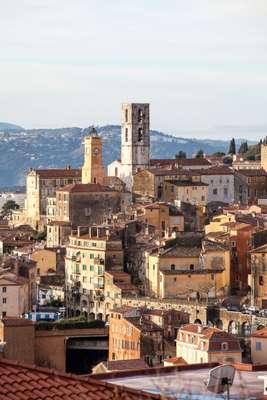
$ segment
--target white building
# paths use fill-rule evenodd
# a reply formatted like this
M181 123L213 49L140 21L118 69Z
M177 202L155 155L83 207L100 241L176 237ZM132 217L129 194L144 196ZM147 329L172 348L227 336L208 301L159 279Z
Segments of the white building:
M144 169L148 168L149 164L150 154L149 110L149 104L145 103L126 103L122 105L121 146L121 160L116 160L108 166L108 176L116 176L122 179L126 184L128 189L131 189L132 185L132 180L133 174Z
M213 202L217 202L217 201L226 203L231 204L229 203L234 203L235 196L234 183L234 171L228 167L222 167L212 167L208 169L202 170L204 171L199 171L201 175L201 181L209 185L208 188L208 196L207 203Z

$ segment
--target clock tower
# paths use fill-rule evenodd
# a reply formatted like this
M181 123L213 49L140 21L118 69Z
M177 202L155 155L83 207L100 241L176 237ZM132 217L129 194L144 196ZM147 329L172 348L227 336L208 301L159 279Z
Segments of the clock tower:
M98 183L103 184L103 179L105 174L104 172L104 168L102 160L102 142L101 138L97 134L95 128L91 136L85 137L84 142L84 164L82 168L82 184L93 183Z

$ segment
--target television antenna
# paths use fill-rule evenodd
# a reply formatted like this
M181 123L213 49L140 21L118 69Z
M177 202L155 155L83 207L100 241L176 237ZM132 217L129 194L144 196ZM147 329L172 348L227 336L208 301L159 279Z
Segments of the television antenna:
M235 372L235 368L231 365L224 365L213 368L209 372L209 377L207 382L205 382L208 391L218 394L223 394L221 393L227 392L227 400L230 400L230 388L232 385L234 380Z

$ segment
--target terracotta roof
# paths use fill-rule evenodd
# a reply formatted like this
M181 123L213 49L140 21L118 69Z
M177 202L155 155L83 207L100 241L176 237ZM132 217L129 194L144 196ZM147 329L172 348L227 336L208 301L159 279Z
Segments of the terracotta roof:
M164 362L168 362L176 365L187 364L187 362L181 357L171 357L173 358L168 358L163 360Z
M254 332L253 332L251 336L254 337L258 337L267 338L267 327L264 328L259 330L258 330Z
M208 166L212 164L206 159L204 158L192 158L190 159L152 159L150 160L150 164L151 166L156 165L171 165L176 164L180 166L199 166L197 165Z
M196 182L181 180L168 180L165 182L167 182L173 185L178 186L184 187L185 186L210 186L206 183L202 182Z
M61 168L63 169L46 169L32 170L42 178L57 178L77 177L81 177L82 173L81 169Z
M92 183L84 184L78 183L80 184L73 184L67 185L59 189L58 191L64 192L77 193L92 192L90 193L99 192L114 192L114 189L110 188L111 187L106 186L96 183L97 184Z
M250 253L267 253L267 244L265 244L261 246L256 248L256 249L250 251Z
M33 322L29 320L24 318L12 317L5 317L3 318L2 319L2 323L7 327L12 327L27 326L31 326L35 324Z
M124 387L103 382L90 377L80 376L71 374L61 373L55 370L38 367L16 362L17 361L9 361L1 359L0 364L0 399L3 400L88 400L129 400L161 399L159 395L145 393L139 390Z
M192 175L196 174L203 175L233 175L234 173L234 171L228 167L224 166L216 166L212 167L203 169L197 169L189 170L192 174Z
M238 172L236 173L241 174L249 177L260 176L267 176L267 172L262 169L240 169L236 171Z
M27 283L29 281L25 278L21 277L19 277L11 273L10 274L6 274L0 275L0 280L2 280L2 279L11 283L12 284L23 285Z
M151 168L146 170L157 176L180 176L190 176L195 175L193 176L198 176L199 174L196 170L196 172L191 171L193 170L174 169L170 169L164 168L166 169L160 168ZM145 171L143 170L144 171L139 171L141 172Z

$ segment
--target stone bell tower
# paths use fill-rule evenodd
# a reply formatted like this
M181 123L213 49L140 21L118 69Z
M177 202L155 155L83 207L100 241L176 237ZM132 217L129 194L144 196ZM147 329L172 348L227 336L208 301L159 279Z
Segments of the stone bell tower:
M98 183L103 184L103 179L105 174L104 169L102 157L102 141L100 136L98 136L96 131L93 127L92 135L85 137L84 142L84 164L82 168L82 184L93 183Z
M124 176L129 178L132 182L132 175L141 170L148 168L150 156L150 140L149 125L150 121L149 110L149 103L124 103L122 106L122 116L121 139L121 164Z

